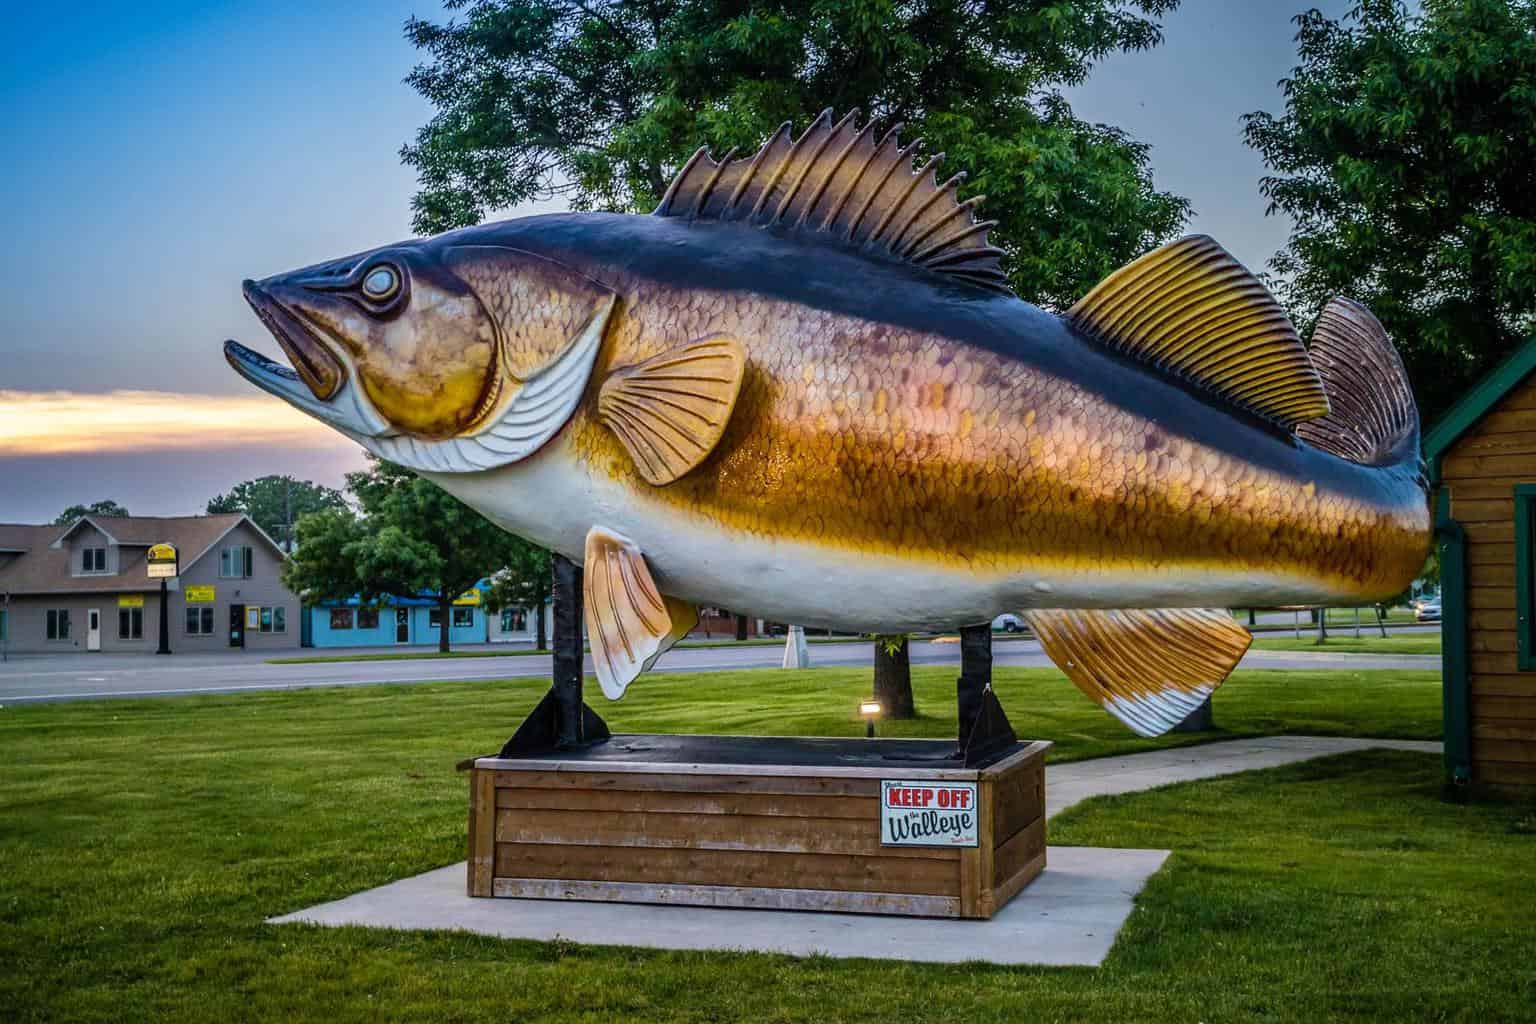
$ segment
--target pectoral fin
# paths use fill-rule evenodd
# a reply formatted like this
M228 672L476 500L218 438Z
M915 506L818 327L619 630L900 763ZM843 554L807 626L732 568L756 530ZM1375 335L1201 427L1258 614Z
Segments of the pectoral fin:
M1199 707L1231 672L1253 641L1251 635L1222 609L1140 609L1136 610L1035 610L1022 613L1050 658L1080 690L1138 734L1149 738L1165 733Z
M601 421L619 437L644 479L656 487L672 483L702 463L722 438L736 403L745 374L746 354L741 342L726 335L713 335L670 349L640 363L614 370L599 390L598 411Z
M697 623L696 608L659 593L641 551L630 540L601 527L593 527L586 537L584 559L584 619L597 677L607 698L618 701L630 683Z

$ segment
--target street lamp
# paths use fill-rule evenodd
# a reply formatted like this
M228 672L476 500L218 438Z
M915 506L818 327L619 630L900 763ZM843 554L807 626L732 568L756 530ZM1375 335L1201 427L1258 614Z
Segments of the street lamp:
M875 734L875 721L880 715L883 709L879 701L874 699L868 699L860 703L859 714L866 719L866 738L873 738Z

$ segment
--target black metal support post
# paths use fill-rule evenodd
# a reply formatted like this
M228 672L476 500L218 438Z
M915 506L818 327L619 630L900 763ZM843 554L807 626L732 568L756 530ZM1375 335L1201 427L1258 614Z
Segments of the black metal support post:
M986 623L978 626L965 627L960 630L962 667L957 682L957 698L959 725L959 755L966 767L975 767L1018 741L992 687L991 623Z
M1187 733L1213 731L1215 727L1211 698L1207 697L1203 702L1170 731L1177 733Z
M158 643L157 654L166 655L172 653L169 644L169 615L168 580L163 577L160 581L160 593Z
M607 740L611 734L602 719L583 702L583 662L584 658L582 592L582 569L566 558L556 553L552 559L553 597L553 670L550 690L504 746L500 754L504 758L528 756L576 748Z

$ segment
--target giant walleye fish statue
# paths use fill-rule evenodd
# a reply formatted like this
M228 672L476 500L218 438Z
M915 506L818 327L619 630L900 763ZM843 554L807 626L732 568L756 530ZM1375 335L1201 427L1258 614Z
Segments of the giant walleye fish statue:
M749 609L769 619L883 633L965 627L1020 608L1049 655L1083 691L1143 735L1178 723L1228 675L1251 641L1225 607L1361 603L1401 592L1424 564L1431 522L1418 453L1418 418L1401 362L1379 323L1360 304L1337 298L1322 312L1309 353L1267 288L1209 237L1182 238L1117 271L1061 316L1014 298L973 209L894 138L824 115L797 141L784 128L750 159L693 157L652 215L569 214L531 217L388 246L244 286L248 299L294 365L290 371L231 341L226 356L242 375L388 459L415 469L502 526L584 565L586 625L601 686L612 699L695 622L694 603Z

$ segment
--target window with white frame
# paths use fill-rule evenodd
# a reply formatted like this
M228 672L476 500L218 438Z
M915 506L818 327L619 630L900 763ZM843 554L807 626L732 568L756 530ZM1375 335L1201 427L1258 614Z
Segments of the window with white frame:
M99 546L81 548L81 573L106 573L106 548Z
M221 548L219 572L220 578L250 578L253 574L253 549L249 546L233 545Z
M261 606L258 611L259 621L258 632L263 633L276 633L280 634L286 632L285 615L285 608L281 606Z
M473 614L473 609L469 607L454 607L452 610L452 628L467 628L472 627L474 623Z

